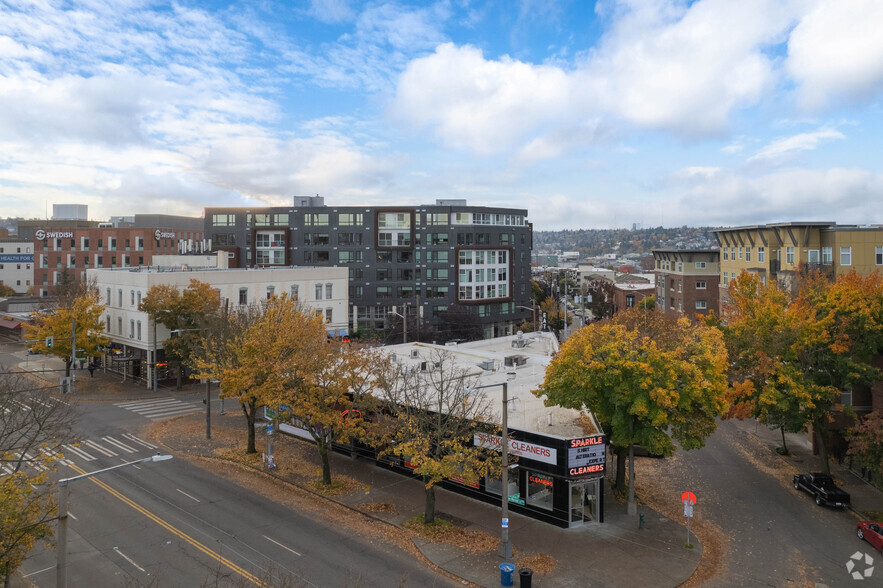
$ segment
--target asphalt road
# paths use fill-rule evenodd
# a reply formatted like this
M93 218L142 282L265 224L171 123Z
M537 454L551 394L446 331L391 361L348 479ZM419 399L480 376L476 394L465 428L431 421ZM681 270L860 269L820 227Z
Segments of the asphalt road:
M232 482L178 459L132 466L70 484L68 586L187 586L216 585L247 586L266 581L275 586L455 586L454 582L427 568L408 554L386 543L371 541L308 512L296 512ZM87 402L79 406L83 413L77 428L84 440L76 450L65 451L70 464L60 466L60 476L67 477L150 456L158 451L134 432L148 420L142 415L108 403ZM55 587L56 553L42 546L32 551L20 570L35 586ZM202 408L199 396L180 399Z
M727 556L722 571L703 585L716 587L747 586L852 586L854 582L847 573L845 564L856 551L866 551L880 561L879 556L855 536L856 517L850 511L817 506L808 494L795 490L791 484L791 472L771 449L751 434L755 424L723 421L702 450L678 451L673 459L660 460L660 482L671 486L671 492L690 490L697 494L696 515L720 528L728 543ZM804 464L807 471L819 469L817 459Z

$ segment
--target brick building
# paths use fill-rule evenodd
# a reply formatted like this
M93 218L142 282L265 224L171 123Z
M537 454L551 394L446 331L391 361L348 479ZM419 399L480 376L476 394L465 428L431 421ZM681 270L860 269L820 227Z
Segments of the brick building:
M665 249L653 249L653 254L657 279L656 290L656 307L667 313L687 316L692 320L711 311L718 312L719 306L720 255L717 249L693 250Z

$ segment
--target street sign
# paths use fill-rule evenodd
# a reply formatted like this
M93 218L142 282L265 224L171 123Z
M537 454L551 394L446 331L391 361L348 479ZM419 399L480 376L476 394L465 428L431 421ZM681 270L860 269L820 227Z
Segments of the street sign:
M274 427L272 423L269 423L267 426L267 433L268 435L272 435L274 431Z
M688 502L685 502L684 507L684 516L688 517L692 517L693 515L693 505Z
M697 498L695 494L689 491L685 491L687 492L682 493L681 498L682 502L686 503L695 504L697 503Z
M503 518L502 521L502 527L504 528L508 528L509 524L509 519L507 518Z

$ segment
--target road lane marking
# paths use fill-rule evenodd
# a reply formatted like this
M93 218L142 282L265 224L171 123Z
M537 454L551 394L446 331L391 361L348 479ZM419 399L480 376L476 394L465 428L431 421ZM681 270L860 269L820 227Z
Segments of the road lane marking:
M97 458L79 448L75 447L71 445L66 444L62 446L67 450L73 453L79 457L87 461L93 461Z
M298 556L302 556L302 554L288 547L269 537L265 535L264 534L264 538L294 554Z
M23 575L25 578L48 571L56 569L56 566L50 566L50 567Z
M198 503L202 502L201 501L193 496L184 491L180 489L176 489L178 492L184 495Z
M257 586L263 585L259 578L239 566L225 557L213 551L195 539L186 534L140 505L111 487L96 477L91 477L89 480L120 500L156 523L174 535L178 537L205 554L239 574L244 578ZM81 474L90 473L73 464L71 468Z
M147 400L137 401L118 403L114 403L114 406L125 408L143 406L147 406L155 404L169 403L180 402L174 398L162 398L164 399Z
M109 436L107 436L100 438L104 441L111 444L128 453L136 453L138 450L127 445Z
M118 547L114 546L113 550L117 553L132 565L143 573L146 573L146 570L137 564L130 558L120 551Z
M93 449L109 457L114 457L119 455L111 450L106 449L100 445L90 440L85 440L84 444Z
M157 449L158 446L143 440L132 434L128 433L123 433L122 436L128 440L135 443L139 444L150 449Z

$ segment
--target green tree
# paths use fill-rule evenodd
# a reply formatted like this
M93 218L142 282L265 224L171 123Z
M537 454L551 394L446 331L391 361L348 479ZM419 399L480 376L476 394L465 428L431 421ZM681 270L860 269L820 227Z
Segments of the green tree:
M442 350L434 350L427 359L434 369L419 372L399 362L388 361L379 373L376 384L383 395L387 414L394 415L394 421L390 423L386 452L403 458L423 480L425 491L424 523L433 523L435 515L435 489L437 484L445 479L457 477L465 483L477 483L483 476L498 474L500 470L500 456L496 452L472 444L474 431L491 416L491 403L487 395L470 392L469 388L477 382L468 376L468 370L457 368L452 356Z
M176 365L177 388L181 388L184 367L193 364L194 354L198 353L202 340L200 332L206 325L207 318L217 314L220 309L220 298L218 292L208 284L192 279L187 287L181 291L175 286L162 284L151 287L142 301L140 309L148 314L151 319L175 332L163 343L166 359Z
M634 513L634 445L639 444L654 454L671 455L677 441L684 450L703 447L705 438L716 429L715 419L725 410L726 372L727 353L719 330L701 325L691 325L688 319L675 320L661 312L628 309L610 320L592 324L578 331L565 343L547 370L545 381L536 394L545 397L546 406L557 405L578 410L589 409L608 433L610 443L618 449L617 485L620 489L624 483L624 449L629 451L629 512Z
M879 485L883 483L883 411L877 410L866 415L855 429L847 431L846 436L849 443L848 455L852 456L855 462L872 473L875 483Z
M104 333L105 324L102 320L104 306L100 304L97 289L87 286L83 286L67 296L59 296L53 305L32 314L33 324L24 323L25 338L35 342L30 345L30 349L40 353L55 355L65 361L66 374L69 378L72 364L72 337L75 318L76 326L76 342L77 356L89 358L100 355L100 347L108 344L110 340ZM46 348L46 337L53 337L52 348Z

